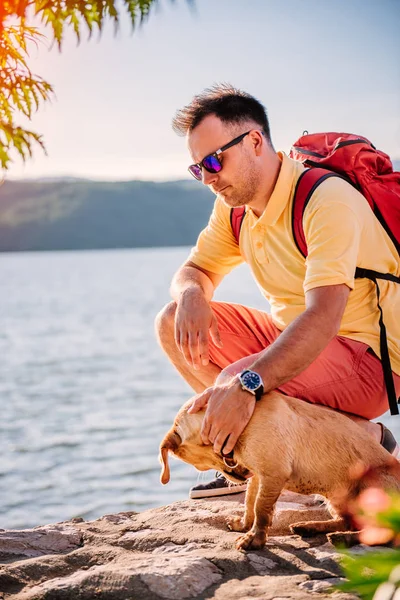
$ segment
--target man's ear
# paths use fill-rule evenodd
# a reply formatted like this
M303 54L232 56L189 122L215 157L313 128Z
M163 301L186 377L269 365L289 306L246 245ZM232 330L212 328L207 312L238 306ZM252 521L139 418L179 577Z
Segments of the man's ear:
M170 479L170 472L168 460L168 455L169 451L176 451L180 445L182 441L180 437L176 432L172 430L167 434L163 440L160 445L160 450L159 459L162 466L162 470L160 480L162 484L167 484Z

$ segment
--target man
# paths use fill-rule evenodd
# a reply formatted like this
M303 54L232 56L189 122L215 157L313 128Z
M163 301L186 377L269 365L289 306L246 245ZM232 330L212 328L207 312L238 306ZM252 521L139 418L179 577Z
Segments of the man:
M186 136L193 163L188 169L217 195L208 226L201 233L188 259L174 276L171 287L172 302L161 311L156 320L159 342L178 371L199 395L190 411L195 412L207 406L201 437L205 444L213 444L215 452L229 454L252 415L256 400L267 401L262 395L274 389L312 403L322 404L347 414L396 456L399 450L392 434L381 424L370 421L387 411L387 397L379 355L379 315L374 284L366 279L353 279L356 266L399 275L400 268L397 251L363 196L344 180L331 176L314 191L305 211L303 221L308 251L306 261L297 249L292 234L291 209L296 182L304 170L303 165L274 150L266 110L255 98L228 85L217 85L197 96L175 116L173 126L175 131ZM244 260L248 263L259 286L271 307L271 314L235 304L212 302L213 293L225 275ZM396 317L400 304L400 285L384 281L380 287L396 391L400 394L400 321ZM234 491L221 476L213 482L192 488L191 497L210 496ZM247 207L237 245L230 220L231 207Z

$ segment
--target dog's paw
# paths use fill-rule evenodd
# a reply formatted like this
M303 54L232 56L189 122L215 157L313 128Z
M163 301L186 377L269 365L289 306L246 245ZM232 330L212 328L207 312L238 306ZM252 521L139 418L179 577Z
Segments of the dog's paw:
M237 538L236 543L236 548L239 550L256 550L261 549L264 547L266 540L266 532L260 532L256 533L252 531L250 531L244 535Z
M228 527L231 531L239 532L243 532L247 531L252 527L250 526L246 526L242 518L241 517L233 516L234 517L229 517L226 522Z

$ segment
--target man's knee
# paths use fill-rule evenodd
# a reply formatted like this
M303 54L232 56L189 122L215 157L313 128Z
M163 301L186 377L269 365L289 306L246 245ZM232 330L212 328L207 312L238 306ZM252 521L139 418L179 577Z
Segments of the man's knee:
M171 301L158 313L155 319L155 327L156 333L160 342L166 339L170 339L174 334L174 329L176 309L177 305L175 301Z

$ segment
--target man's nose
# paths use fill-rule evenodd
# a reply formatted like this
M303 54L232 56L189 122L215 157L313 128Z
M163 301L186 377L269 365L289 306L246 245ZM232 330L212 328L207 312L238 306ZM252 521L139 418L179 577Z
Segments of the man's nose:
M211 185L217 181L217 178L218 174L216 173L212 173L208 172L203 166L202 171L202 183L205 185Z

